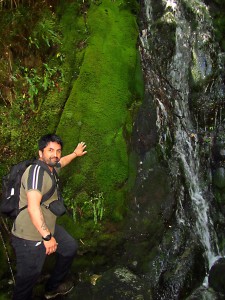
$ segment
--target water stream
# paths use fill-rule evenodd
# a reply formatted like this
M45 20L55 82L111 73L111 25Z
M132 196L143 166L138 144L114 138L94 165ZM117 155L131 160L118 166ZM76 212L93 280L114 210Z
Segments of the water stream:
M214 229L213 222L210 216L210 194L207 186L203 184L204 181L201 174L199 152L199 142L195 127L193 124L189 107L190 87L189 82L193 56L196 60L197 70L199 76L203 79L211 72L212 66L212 62L210 58L210 47L207 49L202 46L212 38L212 26L207 6L201 1L195 0L182 1L164 0L165 11L165 15L169 16L168 21L172 21L176 24L175 43L175 49L174 54L167 68L167 80L179 96L175 97L168 111L168 105L156 96L154 96L154 100L157 107L157 120L156 124L160 133L159 141L168 163L172 165L175 161L180 164L185 178L185 185L188 191L191 202L193 221L188 220L185 210L183 206L184 199L181 194L179 198L179 205L176 214L178 223L190 226L193 231L201 242L205 250L206 269L210 269L215 260L222 255L219 251L217 244L217 237ZM149 48L147 36L151 33L152 15L152 5L151 0L145 0L146 16L148 22L148 28L142 32L141 41L145 49L145 58L148 54ZM191 6L195 14L196 29L193 31L190 22L186 20L184 13L184 9ZM165 153L166 142L174 135L174 142L172 152L172 158L168 159ZM176 117L173 120L173 126L171 130L171 109ZM207 275L204 281L204 285L207 285ZM148 87L152 93L152 84Z

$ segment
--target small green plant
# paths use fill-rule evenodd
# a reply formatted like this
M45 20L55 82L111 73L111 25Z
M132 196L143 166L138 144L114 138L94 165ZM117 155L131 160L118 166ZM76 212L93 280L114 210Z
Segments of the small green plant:
M51 68L48 64L43 64L45 69L44 68L43 85L44 91L47 91L48 88L56 86L55 85L55 83L54 78L58 71L57 67L55 67Z
M97 194L93 194L90 198L83 202L79 209L78 204L76 205L76 209L80 214L80 216L82 216L85 218L90 218L92 214L95 225L96 224L102 220L104 209L104 200L103 193L99 193Z
M58 31L57 30L57 26L56 21L53 15L50 15L50 13L46 11L46 12L40 21L38 22L37 23L28 39L29 41L29 47L31 48L33 47L37 49L43 49L52 47L52 46L61 44L60 35Z
M39 91L39 87L41 83L41 79L37 72L38 71L34 68L29 69L27 68L23 68L24 72L24 76L27 84L28 86L28 90L29 100L32 102L34 98L38 93Z
M79 193L75 198L74 192L70 187L66 186L63 190L63 198L66 205L72 213L73 220L75 223L80 219L89 219L93 218L94 223L96 224L100 221L102 220L104 212L104 199L103 192L95 193L93 192L91 196L84 192Z
M90 200L92 207L93 211L94 223L97 224L98 220L102 220L104 209L104 200L103 193L100 193L92 197L91 198L91 202Z
M25 79L24 91L23 96L24 100L26 97L29 101L33 112L38 112L39 108L41 104L41 101L37 101L37 96L47 91L51 88L57 87L58 83L58 82L63 80L63 76L60 70L56 67L50 67L48 64L44 63L43 66L43 70L39 71L36 70L38 69L33 68L21 67L21 70Z

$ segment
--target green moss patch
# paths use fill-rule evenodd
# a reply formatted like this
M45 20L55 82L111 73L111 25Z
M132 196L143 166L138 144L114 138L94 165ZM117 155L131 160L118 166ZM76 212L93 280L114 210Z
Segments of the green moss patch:
M128 155L124 132L131 127L132 118L128 117L130 113L128 109L134 101L140 101L142 88L140 81L136 85L135 78L141 79L139 61L136 48L137 38L137 28L134 15L117 2L106 0L99 5L92 4L87 15L87 30L89 34L80 70L64 109L57 131L65 141L65 153L71 152L79 141L86 141L88 154L82 158L77 158L73 164L64 171L64 180L74 189L75 201L78 194L85 191L87 195L103 193L105 209L105 214L116 220L121 220L125 209L124 203L125 199L126 182L128 177Z

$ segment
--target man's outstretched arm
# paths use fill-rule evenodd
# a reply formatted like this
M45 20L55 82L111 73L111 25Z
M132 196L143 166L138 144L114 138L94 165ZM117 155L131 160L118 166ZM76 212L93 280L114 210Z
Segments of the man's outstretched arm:
M74 159L79 156L82 156L86 154L87 152L86 150L85 152L86 144L84 142L80 142L72 153L62 157L59 162L60 162L61 166L61 167L65 167L67 165Z

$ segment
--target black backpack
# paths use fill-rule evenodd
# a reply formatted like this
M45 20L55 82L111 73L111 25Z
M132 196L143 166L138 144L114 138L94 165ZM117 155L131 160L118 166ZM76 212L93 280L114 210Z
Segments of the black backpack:
M34 159L29 159L31 160L26 160L19 163L11 167L10 172L2 178L2 197L0 205L0 211L3 215L12 219L15 219L20 212L27 207L27 205L19 209L20 192L21 180L23 174L29 165L34 164L38 164L42 167L49 173L51 172L46 165L42 162L38 160ZM56 183L54 179L52 186L48 192L42 197L42 202L48 200L53 194L56 187Z

